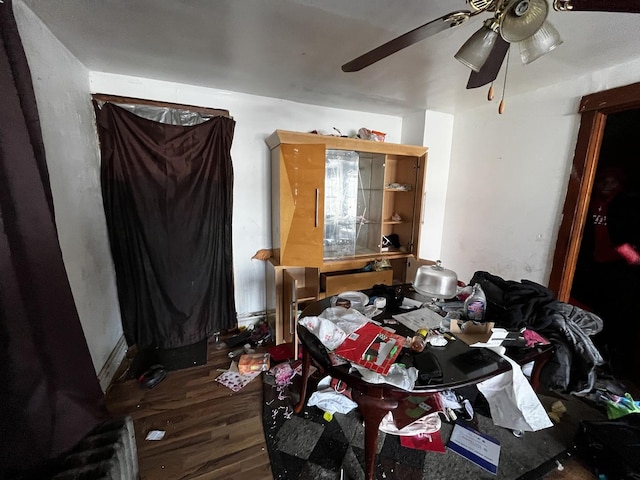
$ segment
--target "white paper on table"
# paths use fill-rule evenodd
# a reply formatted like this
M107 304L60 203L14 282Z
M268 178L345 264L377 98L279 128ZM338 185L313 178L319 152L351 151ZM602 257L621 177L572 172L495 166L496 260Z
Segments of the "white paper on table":
M419 308L424 304L420 301L411 298L405 297L404 297L402 302L402 306L413 308Z
M432 328L438 328L440 325L443 317L430 309L425 307L408 312L394 315L391 317L410 329L416 331L423 328L427 329Z

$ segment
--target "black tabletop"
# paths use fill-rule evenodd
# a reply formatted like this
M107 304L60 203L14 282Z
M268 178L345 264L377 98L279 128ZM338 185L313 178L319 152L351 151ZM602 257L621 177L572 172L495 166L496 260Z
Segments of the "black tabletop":
M419 376L414 391L419 392L427 392L440 391L475 384L496 375L511 370L511 363L493 351L485 348L470 347L461 340L448 341L447 346L437 347L429 344L422 353L416 353L405 347L396 362L418 368ZM298 325L298 332L303 348L307 348L312 357L326 369L330 375L348 382L360 382L358 373L349 373L350 365L333 366L326 349L317 338L302 325ZM387 323L395 313L407 312L393 305L397 302L390 301L384 311L372 319L386 327L390 327L402 336L413 336L415 332L401 324ZM310 304L302 313L300 317L318 316L327 308L331 306L331 297ZM431 300L419 294L409 285L393 287L398 297L408 297L426 303ZM371 296L373 290L364 290L363 293Z

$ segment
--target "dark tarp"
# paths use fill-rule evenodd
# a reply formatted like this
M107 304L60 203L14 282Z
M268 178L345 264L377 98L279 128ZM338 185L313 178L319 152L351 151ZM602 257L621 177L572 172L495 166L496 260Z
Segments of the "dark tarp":
M0 6L0 85L2 112L0 116L0 477L9 478L13 473L46 469L50 462L71 448L99 422L107 416L104 401L70 289L58 241L43 145L31 77L13 14L11 0L5 0Z
M236 323L232 261L232 216L233 170L230 152L235 124L233 119L218 116L196 126L167 125L142 118L107 102L96 113L102 156L102 192L116 274L123 326L127 343L142 348L176 348L196 343L218 331L232 328Z

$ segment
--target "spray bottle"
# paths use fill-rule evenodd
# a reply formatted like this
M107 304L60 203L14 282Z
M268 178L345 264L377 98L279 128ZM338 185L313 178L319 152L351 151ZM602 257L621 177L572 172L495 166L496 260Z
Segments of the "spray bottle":
M486 309L486 297L484 292L479 284L474 284L471 294L465 299L464 306L464 312L467 320L476 321L478 322L484 320Z

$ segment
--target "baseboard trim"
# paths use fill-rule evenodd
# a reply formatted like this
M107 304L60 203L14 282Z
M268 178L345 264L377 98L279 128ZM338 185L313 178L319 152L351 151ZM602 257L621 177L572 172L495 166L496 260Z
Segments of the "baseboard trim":
M98 379L103 392L105 392L111 383L121 363L125 357L127 350L127 343L123 334L118 341L98 375Z
M261 311L259 312L254 312L242 314L237 315L237 319L238 327L252 328L257 322L265 319L266 315L266 311Z

